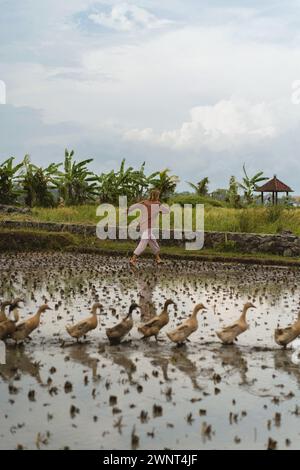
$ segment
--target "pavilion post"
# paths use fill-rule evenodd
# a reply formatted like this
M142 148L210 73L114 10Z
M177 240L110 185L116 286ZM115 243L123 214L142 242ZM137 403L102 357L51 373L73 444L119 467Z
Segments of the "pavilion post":
M265 193L261 192L261 203L263 206L264 202L264 194Z

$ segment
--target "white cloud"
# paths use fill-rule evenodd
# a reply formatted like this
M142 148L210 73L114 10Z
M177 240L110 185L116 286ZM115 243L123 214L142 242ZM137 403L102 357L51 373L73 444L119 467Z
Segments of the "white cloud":
M125 3L121 3L112 7L109 13L100 12L98 13L93 13L89 15L89 19L95 23L105 27L113 29L118 31L129 32L139 29L147 29L149 30L158 29L171 24L173 22L168 20L159 18L147 10L136 5Z
M262 140L276 137L280 130L270 106L263 102L255 104L252 104L244 100L222 100L211 106L198 106L191 109L190 114L190 120L183 123L180 128L159 133L155 133L152 128L127 130L124 134L124 139L129 140L138 141L165 146L174 149L195 149L206 148L212 151L220 151L227 150L231 148L237 148L250 142L254 144Z
M256 1L245 1L252 9L227 9L221 0L203 1L200 8L196 0L130 0L126 3L115 0L75 0L71 2L26 0L27 9L18 9L18 0L11 0L0 19L0 48L2 57L0 78L7 83L8 104L41 110L39 125L31 112L21 123L13 115L0 130L0 151L6 154L28 152L37 160L54 154L53 145L61 152L64 146L74 146L79 155L97 156L97 169L105 162L119 161L125 155L130 164L136 165L145 159L153 171L162 165L169 166L185 180L192 179L199 174L207 174L215 185L223 185L231 174L238 174L244 161L254 170L261 167L267 172L275 171L295 189L300 188L297 176L300 170L300 162L297 158L299 145L300 106L291 104L291 84L300 77L300 37L296 23L300 16L284 5L281 14L273 15ZM95 26L99 17L111 30ZM95 16L92 21L87 19L93 10ZM175 27L167 27L173 18ZM71 129L64 122L76 124ZM18 38L13 37L17 28Z

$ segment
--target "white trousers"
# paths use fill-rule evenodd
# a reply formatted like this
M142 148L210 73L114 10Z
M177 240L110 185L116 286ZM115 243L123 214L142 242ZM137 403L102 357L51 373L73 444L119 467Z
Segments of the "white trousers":
M142 233L141 239L137 247L134 252L135 255L138 256L142 254L146 249L148 245L153 253L153 254L157 255L160 251L160 248L156 239L151 230L148 230Z

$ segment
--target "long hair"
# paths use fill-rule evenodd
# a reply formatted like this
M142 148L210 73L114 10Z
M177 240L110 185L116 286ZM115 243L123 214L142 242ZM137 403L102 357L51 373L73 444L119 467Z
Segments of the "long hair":
M159 201L160 195L160 190L158 189L152 189L150 192L149 200L152 201Z

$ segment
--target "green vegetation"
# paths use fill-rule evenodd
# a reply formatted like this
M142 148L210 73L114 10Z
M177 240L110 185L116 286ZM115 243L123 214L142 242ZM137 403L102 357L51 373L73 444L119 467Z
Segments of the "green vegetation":
M29 155L26 155L22 163L20 179L23 191L25 204L30 207L55 207L54 198L51 189L55 188L55 178L58 174L58 169L59 165L51 164L46 168L44 169L31 163Z
M208 194L208 187L209 181L208 177L205 177L196 184L192 183L193 182L188 182L189 185L194 189L195 193L199 196L207 196Z
M300 209L296 208L290 209L280 207L279 209L271 207L265 208L261 207L242 209L236 209L225 207L214 207L204 203L205 207L205 229L211 231L234 232L271 233L280 233L283 229L292 231L295 234L300 236ZM96 216L96 205L83 205L77 206L51 208L33 208L30 214L0 214L0 220L22 220L42 222L72 223L79 224L95 224L100 220ZM169 202L175 203L176 199Z
M185 204L193 204L191 205L200 204L204 204L206 208L207 207L226 207L226 203L208 196L203 196L195 194L179 194L172 196L168 201L169 204L179 204L183 206Z
M243 181L244 182L240 183L240 187L244 190L244 195L246 200L248 204L252 203L254 199L254 192L259 183L265 181L267 178L263 176L263 172L259 172L255 174L255 175L251 177L247 174L245 164L243 166L243 170L244 174Z
M171 175L169 169L157 171L147 176L145 172L145 162L137 171L132 167L125 168L125 159L122 160L120 167L117 171L113 170L107 173L96 174L87 167L93 162L92 158L79 161L74 160L74 152L66 149L63 163L52 163L45 168L34 165L27 154L19 165L14 165L14 156L8 159L0 165L0 204L23 205L30 207L39 207L70 206L86 204L96 201L106 203L117 204L120 196L126 196L131 203L146 197L152 187L160 190L162 201L166 200L175 193L179 178L175 175Z
M4 161L0 166L0 204L15 204L21 192L17 189L17 180L18 174L23 165L23 163L14 166L14 158L12 157Z
M145 198L151 188L161 189L161 199L170 204L189 205L204 204L205 212L205 230L212 231L232 232L279 233L283 230L289 230L300 236L300 209L288 205L288 201L283 198L278 206L259 206L253 192L258 184L266 179L261 171L250 177L243 165L244 176L242 182L238 182L234 176L230 178L227 189L221 188L209 193L209 180L205 176L196 183L188 182L195 192L176 193L179 178L166 169L146 175L144 162L138 170L126 165L125 158L119 168L100 175L90 170L89 165L93 162L92 158L78 161L74 159L74 151L65 150L64 163L53 163L45 167L39 167L33 164L27 154L20 164L15 164L13 156L0 165L0 204L10 204L31 207L31 212L27 214L0 213L0 220L23 220L39 222L49 222L83 224L95 224L100 220L96 216L97 204L104 202L117 206L120 196L127 196L128 205ZM226 245L218 248L221 252L235 251L235 247ZM191 208L194 220L196 211ZM171 224L175 217L171 216ZM238 193L242 188L243 194Z

